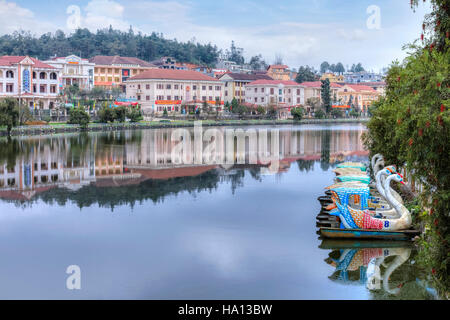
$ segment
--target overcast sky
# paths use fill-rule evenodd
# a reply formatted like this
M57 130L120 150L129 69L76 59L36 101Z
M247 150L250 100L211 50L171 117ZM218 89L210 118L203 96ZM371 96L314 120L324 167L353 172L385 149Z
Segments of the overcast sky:
M0 34L10 33L18 29L29 30L38 35L42 33L59 29L69 32L74 23L93 31L110 26L127 31L132 24L134 30L146 33L156 32L163 33L166 38L175 38L180 41L185 41L195 38L198 42L206 43L210 42L225 50L234 39L237 46L244 48L244 55L247 59L251 56L260 53L268 63L272 63L276 55L280 55L285 63L294 69L302 65L311 65L317 68L324 59L330 63L342 62L346 66L360 61L366 69L377 71L387 66L395 59L401 59L406 55L402 50L402 45L419 38L424 14L430 11L428 4L421 4L415 13L409 8L409 0L257 0L190 0L153 1L141 0L85 0L81 1L65 0L20 0L14 1L0 0ZM74 19L75 10L70 6L77 6L80 11L80 19Z

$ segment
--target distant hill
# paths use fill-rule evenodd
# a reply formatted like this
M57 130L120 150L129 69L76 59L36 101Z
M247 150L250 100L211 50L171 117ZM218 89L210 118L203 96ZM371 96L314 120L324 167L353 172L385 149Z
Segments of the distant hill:
M59 30L54 33L46 33L39 37L34 36L31 32L19 31L0 37L0 55L28 55L43 60L56 56L65 56L73 54L86 58L90 58L97 55L116 55L132 57L136 57L146 61L152 61L164 56L174 57L178 61L213 66L217 60L220 50L214 45L189 42L179 42L175 40L165 39L162 34L154 33L147 35L136 33L131 29L127 32L115 30L111 27L94 33L86 29L79 29L67 36L63 31Z

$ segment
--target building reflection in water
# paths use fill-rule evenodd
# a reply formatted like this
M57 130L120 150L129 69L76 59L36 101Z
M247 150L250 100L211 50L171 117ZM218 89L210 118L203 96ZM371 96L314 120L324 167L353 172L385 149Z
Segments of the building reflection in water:
M146 182L142 187L152 188L152 197L156 193L155 201L166 192L170 193L169 189L179 191L212 188L223 180L231 181L233 188L238 187L246 169L257 180L262 173L267 173L267 165L260 163L249 163L249 141L245 143L245 163L238 163L239 154L235 154L235 163L227 166L219 164L196 164L181 165L172 163L171 153L177 143L171 140L173 129L156 129L150 130L36 137L15 139L9 142L5 140L0 140L0 199L27 202L37 195L46 193L55 194L56 190L77 191L88 188L91 193L94 188L129 186L138 186ZM340 161L365 159L367 155L360 138L365 128L360 127L338 130L319 129L312 126L303 128L279 128L279 165L276 173L281 173L288 170L295 161L301 170L310 170L316 162L320 162L322 169L326 170L335 163ZM219 158L224 155L217 154L224 150L214 150ZM135 197L129 189L129 198ZM225 129L218 129L225 135Z

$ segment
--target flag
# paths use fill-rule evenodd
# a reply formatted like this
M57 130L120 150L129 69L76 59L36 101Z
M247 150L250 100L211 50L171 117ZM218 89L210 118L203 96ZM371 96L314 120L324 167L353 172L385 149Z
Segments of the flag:
M93 108L95 110L96 101L94 101Z

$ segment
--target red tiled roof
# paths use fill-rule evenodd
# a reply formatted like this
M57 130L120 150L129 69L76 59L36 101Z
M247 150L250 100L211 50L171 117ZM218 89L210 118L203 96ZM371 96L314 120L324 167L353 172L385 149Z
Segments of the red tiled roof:
M299 85L306 87L311 88L321 88L322 83L320 82L322 81L312 81L310 82L303 82ZM342 86L338 84L333 82L330 82L330 87L333 88L339 88Z
M349 84L344 85L347 86L351 88L356 91L363 91L376 92L373 88L365 85L359 85Z
M266 74L249 74L239 73L235 73L227 72L229 73L225 73L229 76L234 80L241 81L254 81L262 79L269 80L273 80L271 77Z
M98 65L137 65L141 67L155 67L155 65L145 61L138 58L132 57L110 56L96 56L90 59L89 60L89 61Z
M286 86L299 86L300 84L294 81L290 81L274 80L260 79L247 84L248 86L257 85L277 85L282 84Z
M196 71L188 70L161 69L151 69L143 72L135 76L128 79L129 80L135 80L158 79L183 80L213 81L218 82L220 81L217 79Z
M271 65L267 68L269 69L270 68L276 68L286 69L290 68L286 65Z
M1 57L0 58L0 65L3 66L11 66L17 64L26 58L28 57L26 56L3 56ZM37 59L30 57L29 57L34 63L34 67L36 68L40 68L55 69L54 67L44 63L41 61Z

